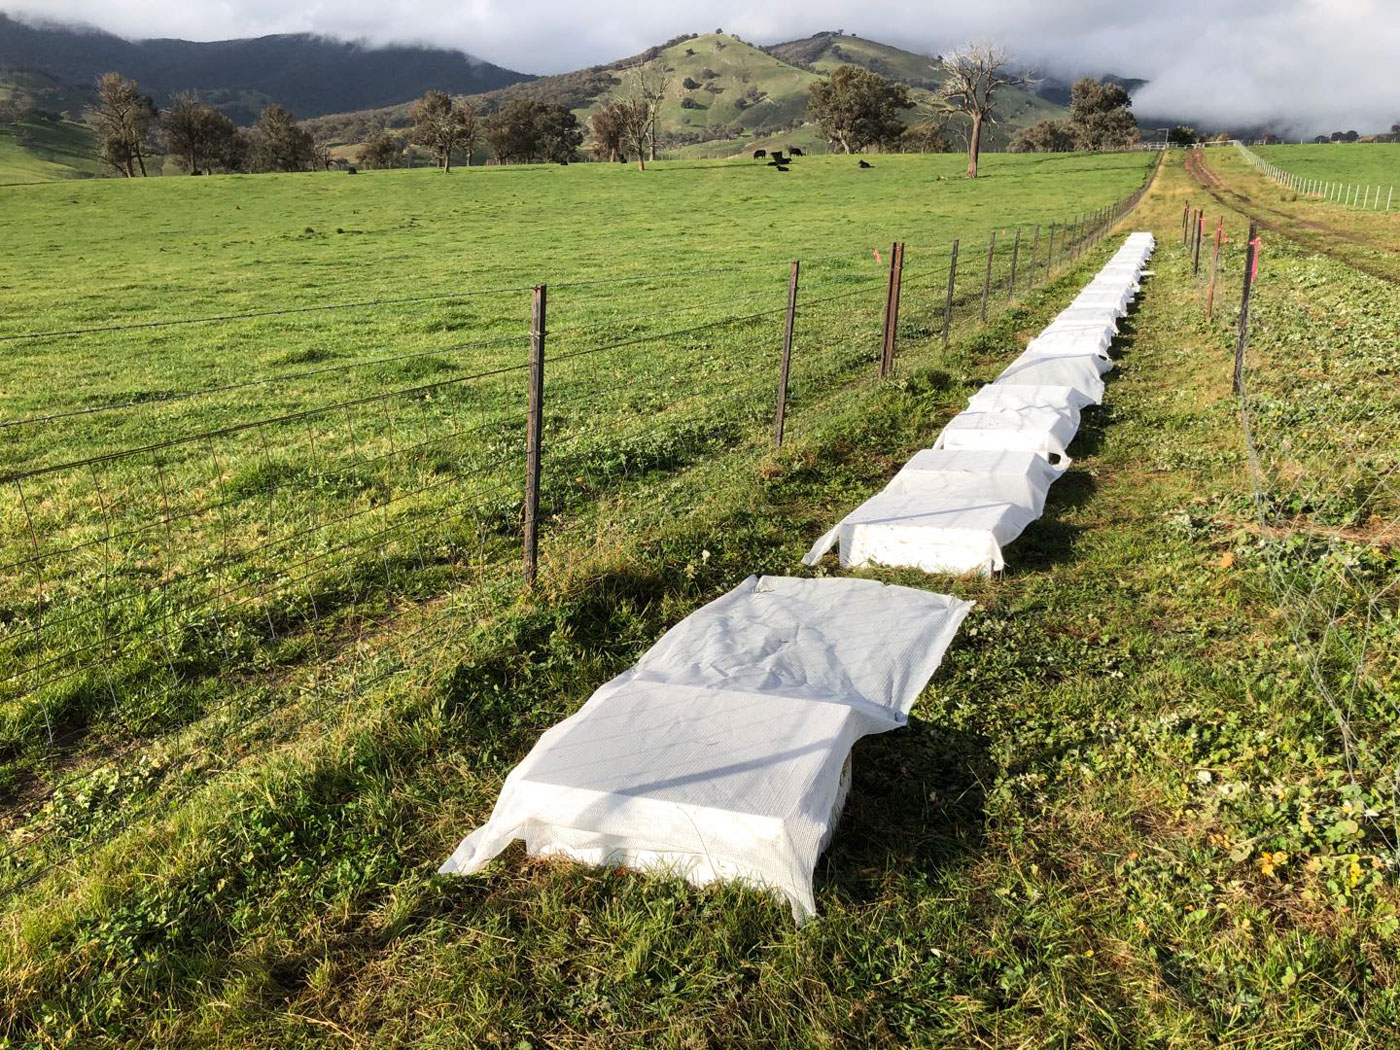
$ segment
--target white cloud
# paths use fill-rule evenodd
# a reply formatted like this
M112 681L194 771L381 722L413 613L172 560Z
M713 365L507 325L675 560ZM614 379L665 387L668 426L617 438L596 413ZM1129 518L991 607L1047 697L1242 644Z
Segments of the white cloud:
M130 37L173 36L204 40L285 32L315 32L382 43L405 42L457 47L505 66L530 72L556 72L623 57L683 32L723 28L759 42L773 42L834 28L936 54L974 36L1003 42L1024 59L1059 74L1112 72L1151 79L1135 106L1143 115L1186 116L1218 123L1290 121L1300 130L1354 127L1362 131L1387 128L1400 117L1400 4L1393 0L987 0L974 5L908 0L872 4L838 0L774 0L761 5L720 0L691 15L683 5L627 0L570 3L559 0L468 0L447 6L436 0L44 0L25 0L24 9L35 16L88 22Z

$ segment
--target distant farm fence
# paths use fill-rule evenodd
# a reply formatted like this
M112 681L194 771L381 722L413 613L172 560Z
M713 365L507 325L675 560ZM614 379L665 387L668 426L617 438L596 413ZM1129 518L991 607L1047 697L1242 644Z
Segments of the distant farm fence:
M1285 170L1261 157L1236 140L1234 144L1247 161L1266 177L1282 186L1307 197L1360 208L1364 210L1389 212L1396 202L1394 186L1372 186L1329 181L1299 176Z
M1339 345L1335 315L1319 300L1328 290L1310 278L1308 309L1299 309L1295 286L1276 289L1262 277L1264 245L1255 223L1226 232L1229 221L1187 204L1183 212L1181 250L1198 280L1206 315L1231 326L1232 378L1247 458L1250 502L1243 516L1302 669L1307 699L1319 699L1332 723L1346 762L1342 807L1328 817L1338 835L1339 852L1351 845L1360 853L1367 825L1394 851L1400 849L1400 737L1396 730L1400 687L1400 439L1399 345L1385 324L1349 326L1349 345ZM1400 310L1392 288L1377 288L1374 309L1389 295L1390 309ZM1353 290L1343 287L1332 309L1347 310ZM1292 253L1295 267L1311 266L1303 253ZM1281 667L1278 688L1286 690L1287 675Z
M470 324L490 333L403 353L334 362L294 348L288 370L208 386L50 408L0 423L0 482L5 488L0 605L0 900L151 811L190 795L276 741L336 716L373 687L425 663L556 567L676 514L676 506L649 506L636 492L723 452L778 445L834 391L896 373L905 343L947 344L955 330L975 325L1071 266L1137 204L1147 186L1116 203L1049 224L1001 229L979 243L907 244L819 257L526 285L0 335L8 352L128 335L153 340L192 326L295 325L328 311L357 316L429 309L447 332ZM729 296L706 291L723 278L745 289ZM266 400L283 411L249 411Z

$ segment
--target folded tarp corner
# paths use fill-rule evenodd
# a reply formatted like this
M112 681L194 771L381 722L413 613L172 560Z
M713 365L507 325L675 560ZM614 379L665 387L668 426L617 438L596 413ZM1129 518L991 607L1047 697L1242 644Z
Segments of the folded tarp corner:
M730 878L775 892L788 899L798 922L816 913L811 879L843 804L850 750L858 738L902 726L973 603L947 596L865 580L751 577L734 590L694 613L668 631L634 667L597 690L578 712L546 731L524 760L508 775L489 821L464 839L441 869L442 873L476 873L515 839L523 839L531 856L561 855L592 864L664 869L698 885Z

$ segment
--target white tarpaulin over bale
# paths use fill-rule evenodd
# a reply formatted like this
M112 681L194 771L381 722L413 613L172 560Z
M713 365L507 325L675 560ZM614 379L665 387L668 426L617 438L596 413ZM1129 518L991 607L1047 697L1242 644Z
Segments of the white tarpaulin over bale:
M1114 336L1118 333L1118 319L1120 315L1116 307L1099 305L1071 305L1060 312L1045 331L1052 331L1058 328L1081 326L1106 326Z
M842 567L875 565L916 568L931 573L989 573L1004 568L1003 548L1042 514L1047 491L1060 472L1034 451L923 450L915 455L882 491L859 506L817 541L802 561L812 566L839 541Z
M1090 354L1044 356L1028 350L1001 373L996 382L1002 384L1071 387L1094 404L1101 404L1105 388L1101 373L1113 366L1096 355Z
M1044 456L1062 470L1069 466L1067 448L1079 430L1082 406L1092 403L1088 397L1071 387L1034 386L1010 383L986 385L968 401L968 409L949 421L935 442L934 448L955 450L1032 451Z
M475 873L518 838L532 856L559 855L590 863L666 870L697 884L733 879L773 891L788 900L798 921L814 915L813 872L843 806L850 747L862 736L901 727L972 604L952 597L865 580L753 577L669 630L634 667L597 690L578 712L546 731L525 759L508 775L489 822L466 837L441 869L442 873Z
M1105 323L1080 323L1054 322L1029 342L1025 353L1040 356L1094 354L1106 361L1110 360L1108 350L1116 333L1113 325Z

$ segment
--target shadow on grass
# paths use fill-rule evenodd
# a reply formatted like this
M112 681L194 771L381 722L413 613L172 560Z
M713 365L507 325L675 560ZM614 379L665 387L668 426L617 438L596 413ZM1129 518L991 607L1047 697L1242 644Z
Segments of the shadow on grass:
M864 739L855 746L852 762L852 788L831 846L817 866L817 899L828 893L853 904L868 904L887 894L891 882L926 878L981 848L985 812L983 785L991 782L995 773L986 737L912 718L905 729Z

